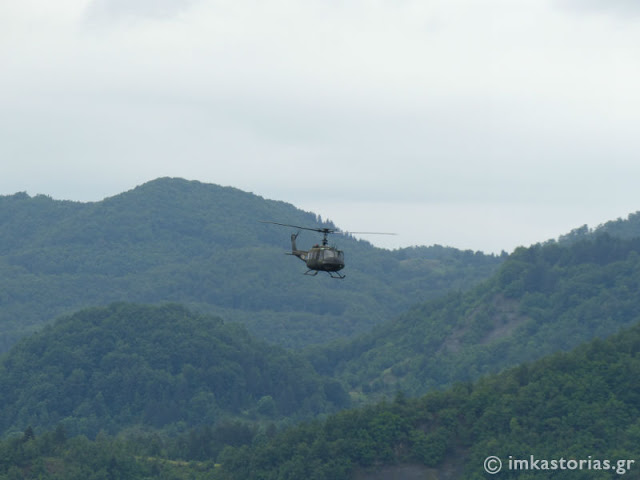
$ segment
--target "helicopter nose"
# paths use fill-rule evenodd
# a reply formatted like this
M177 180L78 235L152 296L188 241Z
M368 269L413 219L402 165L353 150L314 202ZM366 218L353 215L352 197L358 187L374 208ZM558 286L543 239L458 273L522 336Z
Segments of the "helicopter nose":
M331 258L333 259L325 259L324 262L325 266L329 266L330 267L336 271L342 269L344 266L344 262L336 258Z

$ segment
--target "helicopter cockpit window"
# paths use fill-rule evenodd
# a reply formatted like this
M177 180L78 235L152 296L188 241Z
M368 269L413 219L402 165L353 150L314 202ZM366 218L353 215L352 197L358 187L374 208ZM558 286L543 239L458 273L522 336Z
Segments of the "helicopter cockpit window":
M327 260L331 260L336 259L342 261L344 257L343 253L342 251L332 250L325 250L324 253L324 259Z

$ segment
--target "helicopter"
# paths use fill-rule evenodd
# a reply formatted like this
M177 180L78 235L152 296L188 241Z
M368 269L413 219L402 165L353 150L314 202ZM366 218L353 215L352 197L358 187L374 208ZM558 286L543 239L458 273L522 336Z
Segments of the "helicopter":
M345 275L339 272L345 267L344 255L343 251L328 245L328 234L341 234L345 235L356 234L367 234L394 235L394 233L372 232L344 232L334 228L312 228L274 222L268 221L260 221L263 223L267 223L287 227L295 228L299 230L307 230L322 233L323 237L321 245L316 244L308 251L297 249L296 240L300 232L291 233L291 252L285 254L296 256L306 263L308 269L304 274L315 276L321 271L328 273L331 278L344 279Z

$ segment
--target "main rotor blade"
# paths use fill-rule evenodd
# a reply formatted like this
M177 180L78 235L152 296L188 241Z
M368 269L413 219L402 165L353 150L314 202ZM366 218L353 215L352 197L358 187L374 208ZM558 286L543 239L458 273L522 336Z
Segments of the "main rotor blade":
M340 232L335 232L337 233L350 235L355 234L365 234L369 235L373 234L380 235L397 235L396 233L382 232L362 232L338 231Z
M322 233L334 233L338 232L334 229L328 228L312 228L299 226L295 225L278 223L279 222L265 221L259 221L262 223L273 224L281 226L290 227L305 230L314 231Z

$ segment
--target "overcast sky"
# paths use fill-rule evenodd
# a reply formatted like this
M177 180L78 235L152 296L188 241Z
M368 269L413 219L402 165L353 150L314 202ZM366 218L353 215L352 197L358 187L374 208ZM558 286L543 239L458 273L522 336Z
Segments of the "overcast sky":
M59 199L100 200L164 175L232 186L318 213L346 230L393 231L397 237L366 238L384 247L439 244L494 253L546 240L586 223L592 226L640 210L640 3L636 0L306 0L5 0L0 2L0 194L43 193Z

